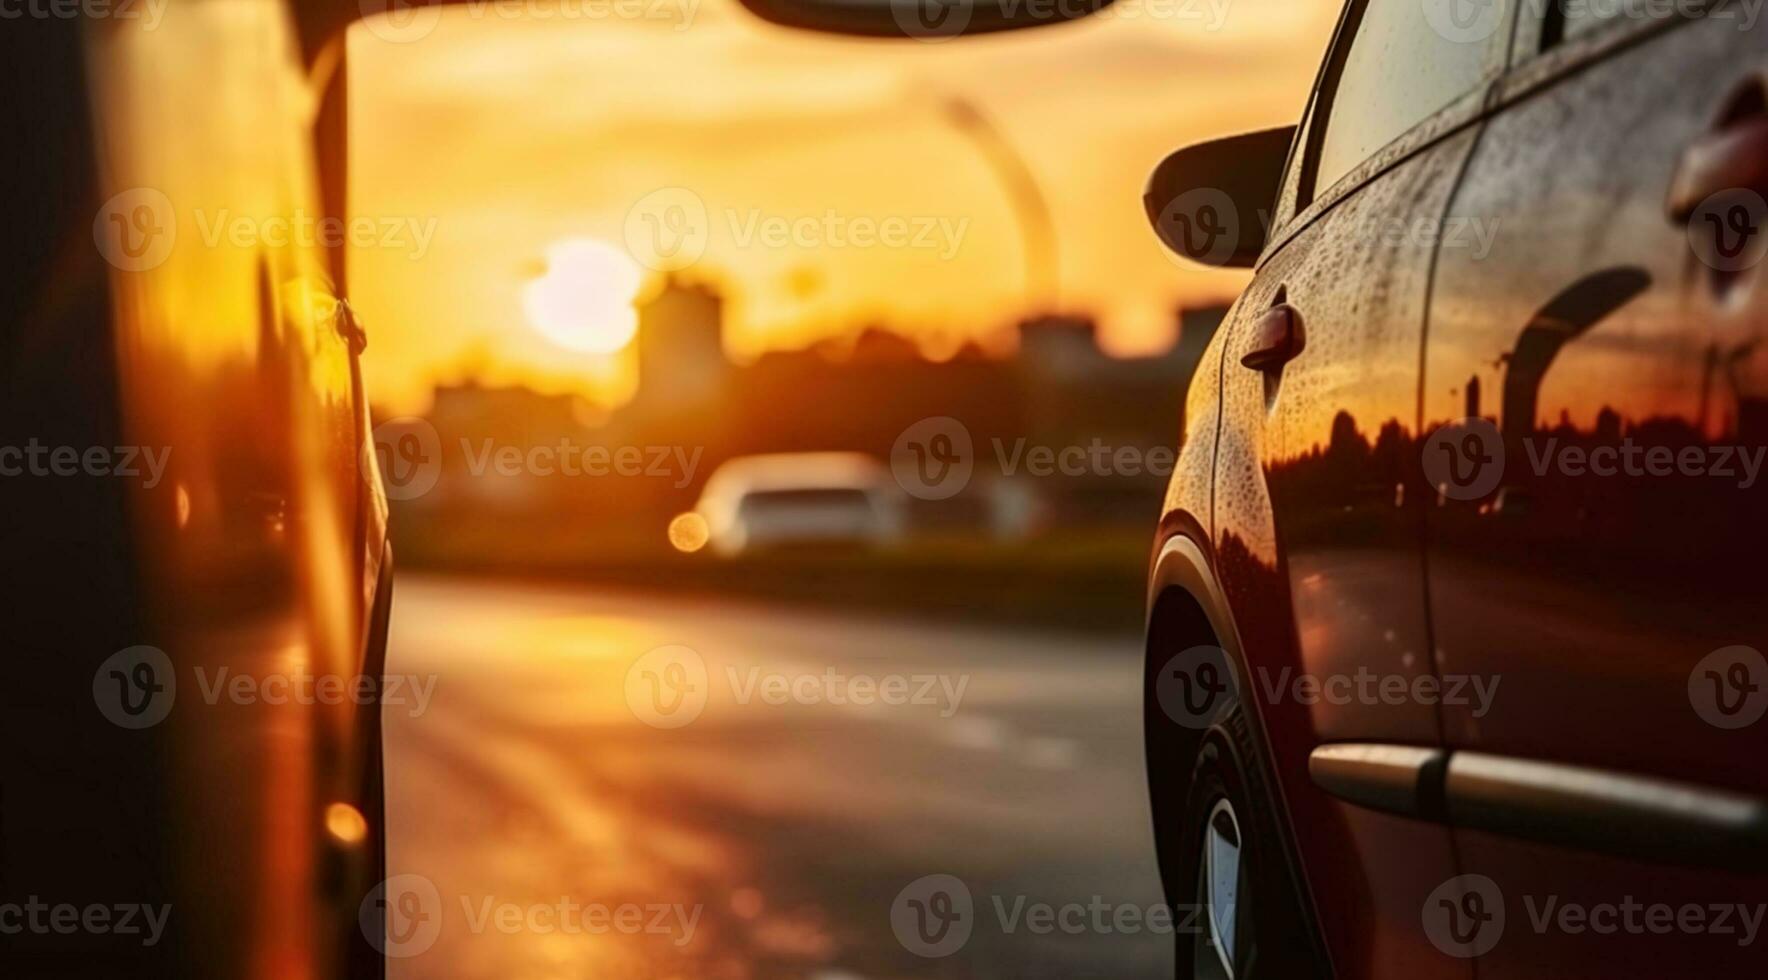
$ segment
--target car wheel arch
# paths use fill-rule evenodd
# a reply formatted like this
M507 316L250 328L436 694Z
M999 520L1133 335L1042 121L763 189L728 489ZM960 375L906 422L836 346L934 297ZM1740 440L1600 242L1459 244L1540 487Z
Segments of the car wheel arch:
M1144 738L1154 836L1161 879L1170 902L1183 902L1188 882L1182 880L1182 824L1194 769L1206 745L1216 738L1216 728L1193 730L1166 719L1155 691L1156 673L1174 653L1204 644L1222 648L1228 664L1243 680L1250 676L1250 665L1206 546L1192 528L1181 523L1159 541L1151 564L1144 649ZM1224 751L1240 756L1241 765L1260 769L1263 782L1274 789L1278 786L1254 698L1241 701L1250 743L1244 749L1230 740L1221 740ZM1327 962L1324 943L1308 892L1294 836L1281 814L1277 822L1291 882L1321 962ZM1279 792L1272 804L1284 811Z
M1218 646L1227 652L1235 670L1243 671L1239 650L1205 551L1193 535L1182 529L1160 541L1152 565L1149 584L1143 672L1143 732L1151 814L1160 873L1169 901L1177 901L1187 883L1178 880L1177 871L1182 859L1172 846L1182 835L1161 830L1179 827L1188 796L1193 767L1209 733L1180 725L1165 717L1156 692L1157 673L1174 653L1198 646Z

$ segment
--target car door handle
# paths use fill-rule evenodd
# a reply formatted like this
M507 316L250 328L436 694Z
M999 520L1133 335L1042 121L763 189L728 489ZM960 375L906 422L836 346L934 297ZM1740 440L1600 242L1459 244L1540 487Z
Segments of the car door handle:
M1723 789L1681 783L1633 773L1467 751L1384 743L1333 743L1317 746L1309 755L1311 782L1336 799L1380 812L1577 849L1673 863L1750 870L1768 868L1768 800Z
M1301 314L1289 303L1280 303L1263 313L1254 325L1250 350L1242 356L1241 363L1246 367L1262 371L1275 371L1301 353L1305 346L1305 335Z
M1756 116L1706 135L1684 150L1672 180L1665 204L1671 222L1686 223L1703 201L1722 190L1745 189L1768 195L1768 118Z

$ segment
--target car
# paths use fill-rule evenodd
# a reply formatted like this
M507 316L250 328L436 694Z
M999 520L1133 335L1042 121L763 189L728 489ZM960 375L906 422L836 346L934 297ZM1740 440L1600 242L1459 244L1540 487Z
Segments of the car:
M1768 234L1768 30L1747 5L1430 0L1347 0L1298 124L1232 136L1174 152L1151 175L1142 204L1161 242L1189 260L1251 273L1189 386L1181 448L1157 525L1148 581L1143 721L1154 843L1174 923L1177 975L1186 978L1518 978L1757 975L1766 959L1758 934L1768 882L1768 768L1760 749L1768 696L1768 609L1761 601L1768 528L1759 476L1768 451ZM1085 18L1110 2L917 4L877 0L744 0L761 17L805 29L931 41Z
M6 976L379 976L383 969L372 891L383 875L385 822L377 686L383 674L393 581L385 505L358 362L368 335L344 298L341 253L299 232L341 212L341 88L310 84L309 67L344 19L322 26L277 0L16 10L0 35L21 87L6 101L8 209L0 348L0 477L7 565L7 673L0 785L0 970Z
M232 0L212 3L33 4L7 11L0 47L19 80L0 113L14 138L5 156L4 282L0 284L0 539L9 568L5 591L8 678L0 705L0 976L383 977L390 937L380 693L384 689L394 573L382 465L413 460L379 455L359 361L372 333L347 303L346 27L377 12L402 40L430 25L436 4L353 0ZM888 534L889 518L872 514L854 526L866 538ZM439 929L420 912L404 925Z
M882 462L866 454L850 452L804 452L754 455L727 460L711 475L694 510L706 520L712 552L727 557L792 547L885 547L900 540L904 532L906 497Z
M1183 448L1165 500L1150 570L1144 741L1160 865L1171 903L1202 912L1176 942L1181 977L1752 976L1767 960L1758 942L1716 920L1760 913L1768 866L1768 766L1759 750L1768 691L1768 609L1759 601L1768 510L1749 468L1768 444L1768 281L1759 262L1768 178L1768 28L1733 7L1352 0L1345 9L1299 124L1179 150L1154 171L1144 205L1162 241L1194 261L1252 271L1189 392Z

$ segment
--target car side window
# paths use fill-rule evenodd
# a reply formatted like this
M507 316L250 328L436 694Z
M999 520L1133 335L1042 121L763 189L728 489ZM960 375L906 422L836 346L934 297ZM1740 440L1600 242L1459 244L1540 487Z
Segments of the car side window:
M1544 52L1566 40L1577 37L1624 16L1637 20L1652 0L1551 0L1545 5L1539 50Z
M1326 78L1324 130L1319 138L1312 188L1303 188L1309 198L1330 187L1381 148L1488 78L1498 65L1494 56L1503 43L1503 2L1495 0L1361 0L1345 26L1355 31L1347 50L1333 55L1337 62Z

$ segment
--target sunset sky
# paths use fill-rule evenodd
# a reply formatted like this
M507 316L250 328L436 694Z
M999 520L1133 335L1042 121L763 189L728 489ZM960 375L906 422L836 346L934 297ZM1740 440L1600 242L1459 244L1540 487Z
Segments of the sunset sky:
M1158 349L1171 342L1175 304L1231 297L1245 277L1183 264L1165 255L1142 218L1140 192L1149 170L1168 150L1214 136L1296 120L1335 15L1332 5L1276 0L1126 0L1091 22L939 43L846 40L792 32L758 22L732 0L633 0L641 16L588 18L569 0L543 20L482 4L453 9L416 33L358 25L351 35L352 212L381 222L385 244L352 252L351 291L372 332L367 368L376 401L395 411L422 411L433 383L471 377L617 401L629 395L634 364L625 294L657 288L662 262L649 243L672 248L682 276L714 283L728 296L726 348L737 359L879 324L912 335L936 356L971 338L997 348L1033 302L1020 215L999 170L945 108L958 99L980 111L1029 166L1053 216L1059 252L1058 309L1096 315L1107 346L1121 354Z

